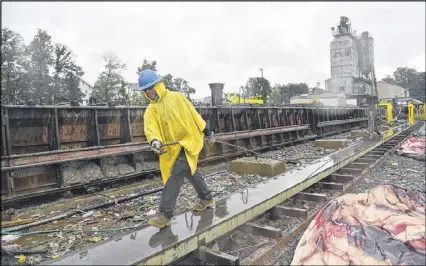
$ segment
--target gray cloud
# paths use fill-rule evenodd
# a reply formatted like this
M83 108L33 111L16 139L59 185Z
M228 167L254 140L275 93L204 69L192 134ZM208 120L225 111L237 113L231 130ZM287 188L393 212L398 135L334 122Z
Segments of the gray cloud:
M197 90L197 97L209 94L208 83L218 81L226 83L225 90L230 91L236 90L252 76L260 75L259 68L263 67L265 76L273 83L306 82L312 86L318 81L322 83L330 76L329 45L333 38L329 29L337 24L341 15L349 16L356 32L371 31L375 40L375 59L379 79L400 66L409 66L424 71L425 47L425 3L388 2L370 3L365 2L349 3L278 2L270 3L253 2L245 3L228 3L224 2L208 3L193 2L177 3L112 2L86 3L82 2L54 3L41 2L13 3L2 3L2 25L22 34L26 42L30 41L38 28L46 29L54 41L66 44L77 54L77 61L86 71L85 79L93 84L103 67L102 55L111 51L127 64L127 70L122 72L130 82L137 82L136 69L144 59L157 60L160 73L171 73L189 80Z

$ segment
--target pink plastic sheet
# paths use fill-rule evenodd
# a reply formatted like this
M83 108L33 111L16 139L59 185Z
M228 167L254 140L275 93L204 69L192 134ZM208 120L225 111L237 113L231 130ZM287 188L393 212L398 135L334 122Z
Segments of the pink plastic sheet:
M391 185L379 185L368 193L354 194L346 194L327 203L318 213L312 221L299 242L293 258L292 265L425 265L425 193L420 191L411 191Z

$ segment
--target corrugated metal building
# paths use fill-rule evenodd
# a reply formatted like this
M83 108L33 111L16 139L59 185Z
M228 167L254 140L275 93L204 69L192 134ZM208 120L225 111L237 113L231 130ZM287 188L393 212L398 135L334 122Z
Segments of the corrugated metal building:
M409 91L397 85L390 84L380 81L381 82L377 82L377 88L379 96L379 99L389 98L402 97L409 97Z

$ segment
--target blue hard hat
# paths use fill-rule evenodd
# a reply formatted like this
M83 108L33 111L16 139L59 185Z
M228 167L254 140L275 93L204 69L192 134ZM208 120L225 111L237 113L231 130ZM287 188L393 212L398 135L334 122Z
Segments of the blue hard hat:
M157 75L156 72L152 71L153 70L146 69L139 74L139 80L138 78L139 88L141 90L145 90L161 81L163 79Z

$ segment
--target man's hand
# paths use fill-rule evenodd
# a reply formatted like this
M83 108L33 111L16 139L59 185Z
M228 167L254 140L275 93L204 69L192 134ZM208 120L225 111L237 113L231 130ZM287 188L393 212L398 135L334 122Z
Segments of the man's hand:
M151 144L151 151L153 151L156 155L160 155L164 153L164 151L161 146L161 142L157 140L153 140Z
M207 143L211 145L215 143L216 141L216 137L212 131L211 131L206 127L203 132L205 136L205 138L204 138Z

